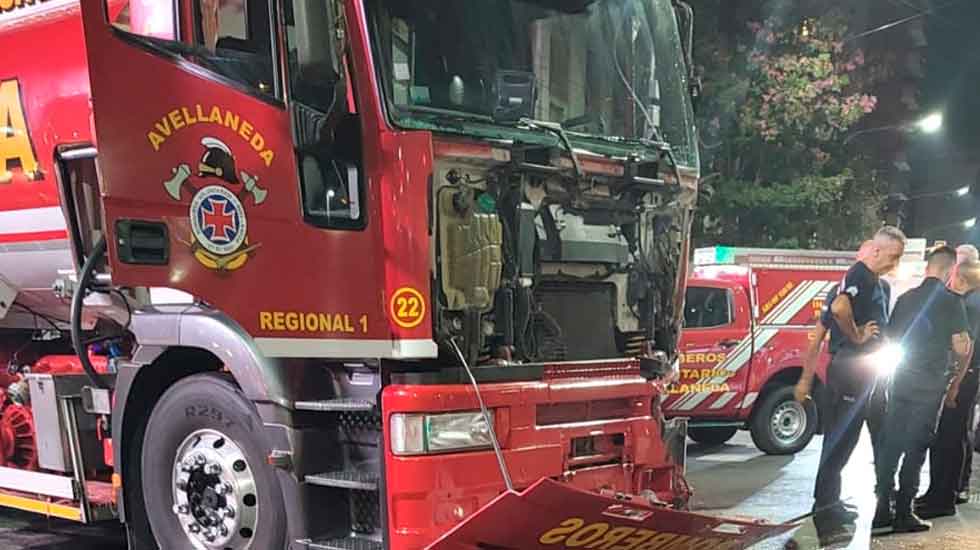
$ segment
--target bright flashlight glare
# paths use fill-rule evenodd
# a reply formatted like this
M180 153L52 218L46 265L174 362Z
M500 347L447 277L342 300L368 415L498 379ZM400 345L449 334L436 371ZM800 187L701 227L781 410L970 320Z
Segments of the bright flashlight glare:
M964 227L970 229L968 228L972 228L976 225L977 221L977 218L971 218L969 219L964 221L963 224Z
M968 194L970 189L967 185L963 187L959 188L955 191L956 195L961 197L966 195Z
M943 125L943 115L940 113L933 113L920 120L917 124L920 130L925 133L934 133L940 130Z
M887 377L893 374L898 365L902 360L904 356L904 350L900 344L891 343L883 346L876 351L871 353L868 357L870 364L878 374L880 376Z

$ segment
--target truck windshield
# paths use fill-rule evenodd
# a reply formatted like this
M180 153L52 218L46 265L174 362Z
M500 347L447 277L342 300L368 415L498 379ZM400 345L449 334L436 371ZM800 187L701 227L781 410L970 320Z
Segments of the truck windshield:
M676 20L669 0L368 0L373 45L392 122L400 127L431 127L433 121L451 121L450 128L477 135L485 128L504 125L524 117L561 124L573 137L668 141L681 165L697 166L693 119Z

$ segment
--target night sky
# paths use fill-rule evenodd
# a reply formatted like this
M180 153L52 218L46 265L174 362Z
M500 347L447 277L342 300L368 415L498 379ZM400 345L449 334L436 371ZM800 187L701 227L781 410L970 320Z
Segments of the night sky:
M928 18L927 33L929 44L926 55L926 77L922 89L922 103L924 107L946 108L946 136L957 146L966 147L980 144L980 75L980 3L975 0L961 0L952 4L948 0L937 4L947 6Z
M980 170L980 3L976 0L936 0L937 10L926 21L928 45L924 61L926 78L921 83L921 105L923 113L940 110L944 113L944 127L938 135L914 136L910 141L909 154L913 170L910 230L914 236L948 240L954 243L969 241L980 245L980 226L967 231L956 223L978 215L976 197L957 197L953 195L915 199L913 195L957 188L974 183Z

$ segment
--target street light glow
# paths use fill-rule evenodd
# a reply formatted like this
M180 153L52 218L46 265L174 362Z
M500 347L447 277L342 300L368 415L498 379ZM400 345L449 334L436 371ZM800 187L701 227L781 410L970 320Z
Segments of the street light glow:
M972 228L976 225L977 219L976 217L965 220L965 221L962 222L963 226L968 229Z
M956 195L960 197L966 196L968 194L970 189L969 186L963 186L965 187L958 188L955 192Z
M916 123L916 126L924 133L930 134L939 131L943 125L943 115L940 113L933 113L928 115Z

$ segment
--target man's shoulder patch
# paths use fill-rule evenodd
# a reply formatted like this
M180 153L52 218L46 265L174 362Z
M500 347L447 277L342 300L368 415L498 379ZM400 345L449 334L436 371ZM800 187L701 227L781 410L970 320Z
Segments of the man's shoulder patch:
M852 286L847 287L844 292L852 297L852 298L855 297L859 294L859 290L857 286L852 285Z

